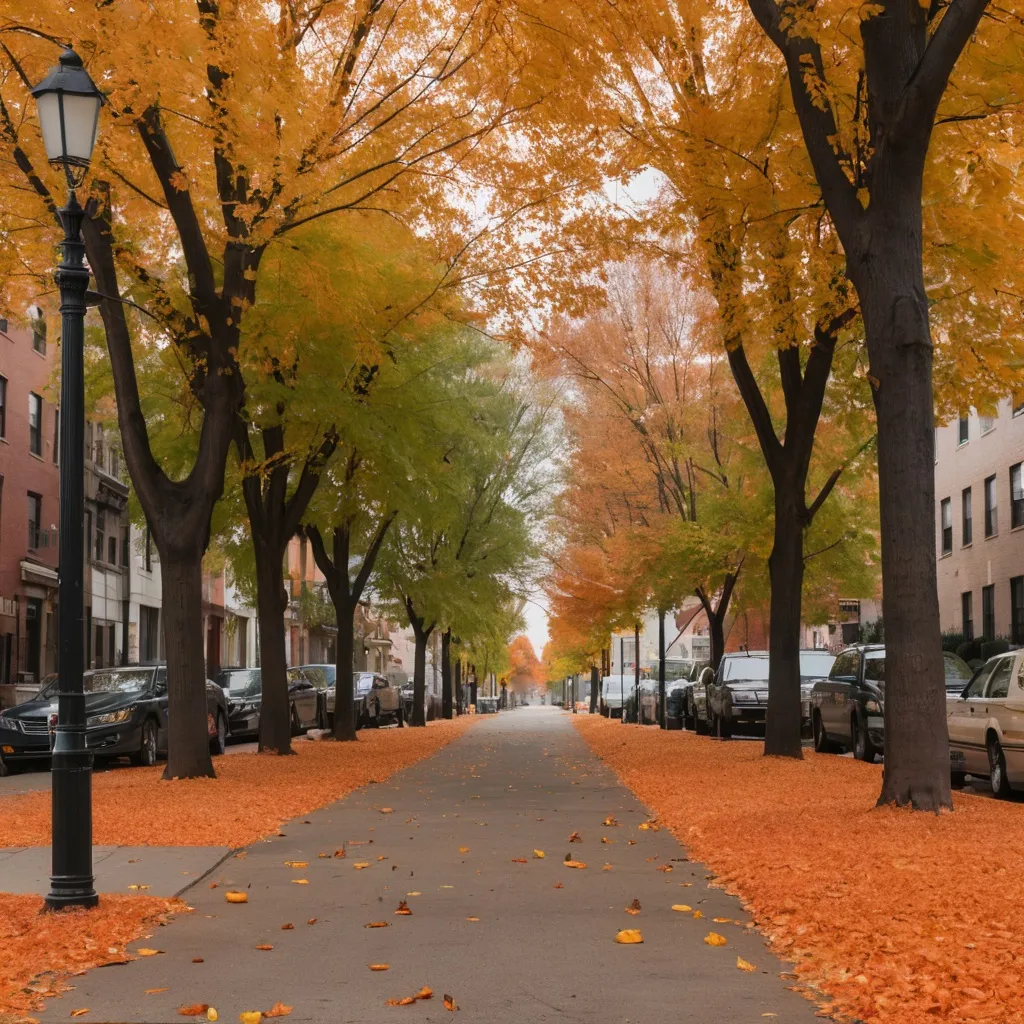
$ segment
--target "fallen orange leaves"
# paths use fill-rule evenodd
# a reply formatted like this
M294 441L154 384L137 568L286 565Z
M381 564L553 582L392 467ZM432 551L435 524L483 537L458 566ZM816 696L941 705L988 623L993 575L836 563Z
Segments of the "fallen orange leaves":
M277 830L286 821L309 813L374 780L380 781L441 749L472 725L472 715L430 723L427 728L395 730L365 730L356 743L296 742L294 757L280 757L273 754L237 754L216 759L217 778L162 781L163 764L152 768L126 768L93 776L93 837L96 844L244 847ZM0 815L5 823L0 839L0 847L50 845L50 792L41 791L0 798Z
M796 977L829 997L828 1011L841 1019L858 1018L877 1024L915 1024L934 1019L949 1024L1024 1024L1019 994L1024 988L1024 918L1014 910L1024 904L1024 848L1019 842L1022 806L954 792L955 813L937 816L874 806L880 788L881 767L806 751L803 761L761 757L761 744L723 743L690 734L630 727L629 745L622 746L622 724L581 715L572 721L588 744L689 849L693 858L710 865L721 885L741 896L778 955L796 963Z
M21 1018L28 1011L42 1008L43 997L56 994L66 988L66 978L72 973L103 964L128 962L126 947L148 931L153 924L170 913L186 910L184 903L147 896L104 895L99 907L93 910L71 910L58 914L40 914L44 902L37 896L0 893L0 1002L0 1017L9 1012ZM54 974L45 983L35 980L43 966Z

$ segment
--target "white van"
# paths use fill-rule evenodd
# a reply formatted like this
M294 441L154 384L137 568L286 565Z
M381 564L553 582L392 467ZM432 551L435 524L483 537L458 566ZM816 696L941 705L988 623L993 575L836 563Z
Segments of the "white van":
M601 695L601 714L607 717L616 718L621 718L624 699L624 690L627 695L634 682L633 677L627 677L624 688L622 675L610 675L602 678Z

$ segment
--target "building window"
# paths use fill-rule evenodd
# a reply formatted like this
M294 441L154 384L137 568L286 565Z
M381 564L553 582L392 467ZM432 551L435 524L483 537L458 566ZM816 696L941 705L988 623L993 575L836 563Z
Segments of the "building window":
M965 640L974 640L973 610L973 592L964 592L961 597L962 613L962 629Z
M95 668L104 668L104 629L103 625L97 624L95 627L95 645L94 649L95 657Z
M969 418L966 416L959 416L958 435L958 444L961 445L967 443L969 439Z
M990 432L995 428L996 420L994 416L979 416L980 428L981 434L984 435Z
M146 572L152 572L152 535L147 521L145 530L144 561Z
M1010 579L1011 625L1011 642L1018 644L1024 644L1024 576L1018 576Z
M27 496L28 514L28 548L33 549L40 547L40 540L42 516L42 499L40 495L29 491Z
M1024 526L1024 479L1022 479L1022 462L1010 467L1011 519L1011 528Z
M127 568L130 562L130 528L125 528L122 534L122 565Z
M940 508L940 513L942 554L949 554L952 552L953 540L953 532L951 506L951 498L946 498L941 501Z
M1014 398L1012 410L1012 415L1015 417L1024 414L1024 397Z
M42 455L42 400L40 395L29 392L29 426L30 452L37 455Z
M59 464L60 426L60 410L55 408L54 423L53 448L53 460L54 464Z
M105 514L103 510L99 509L96 514L96 522L94 552L94 557L96 561L102 561L104 556L105 546Z
M996 480L996 476L992 475L985 480L984 485L985 507L985 536L990 537L995 535L997 531Z
M117 561L118 547L117 536L112 532L107 539L107 562L112 565L117 566Z
M7 318L0 318L0 333L7 334L9 326Z
M0 376L0 438L6 438L6 420L7 398L7 378Z
M991 640L995 638L995 613L994 604L995 590L994 585L989 585L982 588L982 634L985 640Z
M116 649L115 626L111 623L108 627L108 653L107 657L109 666L114 666L116 663Z
M46 354L46 322L39 316L33 320L32 327L32 343L34 351L42 355Z
M972 542L973 531L972 512L972 490L969 486L962 491L962 546L969 546Z

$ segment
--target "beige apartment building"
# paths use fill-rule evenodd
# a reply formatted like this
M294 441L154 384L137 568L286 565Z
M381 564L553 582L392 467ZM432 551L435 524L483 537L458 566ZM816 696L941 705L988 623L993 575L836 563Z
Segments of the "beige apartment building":
M1004 637L1016 643L1024 643L1024 427L1024 398L1000 401L996 416L979 416L975 411L935 430L935 475L938 527L938 589L942 630L963 631L969 639Z

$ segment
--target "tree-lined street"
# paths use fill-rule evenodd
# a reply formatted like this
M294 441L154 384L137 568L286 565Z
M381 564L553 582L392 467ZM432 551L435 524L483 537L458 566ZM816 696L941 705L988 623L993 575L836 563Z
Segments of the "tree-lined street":
M269 1010L277 1001L293 1007L290 1020L388 1021L401 1012L429 1020L445 1020L444 993L453 996L463 1019L483 1022L519 1019L613 1022L656 1020L667 1011L681 1021L759 1020L764 1012L795 1023L815 1020L813 1008L778 976L787 969L745 925L748 919L736 899L708 886L706 873L666 831L641 830L651 815L588 750L563 716L549 708L529 707L479 722L466 735L430 760L282 827L286 835L255 844L184 894L195 910L137 943L164 952L75 979L75 991L49 1005L41 1020L62 1020L75 1007L89 1007L88 1020L158 1022L176 1020L178 1007L207 1002L228 1022L245 1010ZM434 997L413 1009L385 1004L414 994L428 985ZM617 945L615 935L628 927L642 932L643 945ZM224 890L246 891L248 904L225 903ZM703 942L711 931L725 935L729 944L718 948ZM736 969L737 956L757 966L752 973ZM672 910L672 905L689 905L704 916ZM394 914L404 902L412 914ZM640 913L625 913L637 900Z

